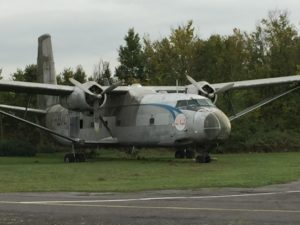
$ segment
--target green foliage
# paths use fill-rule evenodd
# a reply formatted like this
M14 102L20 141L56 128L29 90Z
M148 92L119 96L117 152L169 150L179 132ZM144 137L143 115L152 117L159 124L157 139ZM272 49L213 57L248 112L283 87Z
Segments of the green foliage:
M27 142L22 141L18 140L11 140L7 141L1 141L0 144L0 156L25 156L30 157L35 156L37 151L35 147Z
M199 39L195 36L192 21L188 21L186 25L177 27L177 29L173 29L170 36L168 38L164 38L160 41L156 41L152 43L149 39L144 39L144 52L146 73L149 80L151 84L158 85L175 85L177 79L182 86L185 83L187 74L192 76L195 75L195 54L199 44L197 41Z
M32 82L36 82L37 80L37 65L33 64L26 66L24 71L20 69L16 70L18 71L12 74L12 79L15 81L21 81Z
M65 68L63 72L59 75L57 77L57 83L59 84L68 85L72 85L69 81L70 78L72 78L80 82L81 83L85 83L87 80L87 76L81 65L78 65L75 71L72 70L74 69L69 68Z
M25 106L32 107L36 107L37 98L36 95L24 94L11 93L7 93L3 92L5 93L1 93L0 98L2 100L1 103L5 103L5 104L22 106L27 107ZM27 65L24 70L18 69L17 72L13 73L11 76L14 81L37 82L37 65L31 64L32 65Z
M121 65L116 68L115 74L120 80L124 80L126 84L127 83L130 84L136 82L141 82L145 81L144 66L144 58L142 50L142 47L140 43L140 39L139 35L135 32L133 28L131 28L128 32L124 39L126 43L126 45L124 46L120 46L119 51L119 60L121 64Z

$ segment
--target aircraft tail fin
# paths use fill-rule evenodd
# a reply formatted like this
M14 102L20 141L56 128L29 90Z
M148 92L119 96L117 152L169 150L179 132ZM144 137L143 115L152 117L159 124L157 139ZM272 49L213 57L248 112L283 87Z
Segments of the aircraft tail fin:
M48 34L44 34L38 38L38 49L37 66L38 78L38 82L43 83L53 84L57 84L56 79L55 69L54 62L52 47L51 40L51 36ZM39 95L38 98L38 107L42 109L46 109L48 107L57 103L58 101L58 97L52 96L43 96Z

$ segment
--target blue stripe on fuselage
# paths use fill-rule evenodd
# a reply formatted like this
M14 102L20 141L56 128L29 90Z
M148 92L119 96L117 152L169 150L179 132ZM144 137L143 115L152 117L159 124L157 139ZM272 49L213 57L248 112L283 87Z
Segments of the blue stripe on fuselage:
M165 109L169 111L172 114L174 121L177 115L182 113L182 111L177 108L174 107L169 105L163 104L142 104L144 105L148 105L160 107Z

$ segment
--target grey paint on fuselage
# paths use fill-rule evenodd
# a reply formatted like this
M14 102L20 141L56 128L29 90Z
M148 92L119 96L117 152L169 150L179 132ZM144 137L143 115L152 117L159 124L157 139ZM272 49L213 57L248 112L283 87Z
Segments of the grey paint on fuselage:
M203 143L211 139L217 139L222 130L224 135L219 138L227 138L230 132L230 124L228 120L223 125L219 120L218 115L223 113L214 106L206 107L202 107L197 110L189 110L176 108L176 104L178 100L199 99L207 99L198 95L174 93L176 94L169 94L157 93L150 89L140 88L136 86L129 92L121 96L108 95L106 104L102 109L102 115L112 133L113 137L117 139L120 145L137 146L172 146ZM65 135L95 143L111 136L103 124L100 124L100 129L97 133L94 128L92 111L90 114L70 111L59 105L54 105L48 109L47 118L47 127ZM213 123L212 127L205 128L205 120L210 115L216 118L217 123ZM206 128L214 135L207 135ZM67 143L60 138L57 138L61 143ZM228 119L224 114L225 120Z

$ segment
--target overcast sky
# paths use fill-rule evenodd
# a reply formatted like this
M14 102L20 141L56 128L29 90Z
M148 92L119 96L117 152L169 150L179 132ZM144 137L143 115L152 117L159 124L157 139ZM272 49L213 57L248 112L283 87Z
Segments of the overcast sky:
M52 42L57 73L61 73L64 68L74 68L81 63L86 72L91 75L94 69L94 65L101 59L111 62L112 72L117 63L119 45L124 45L123 39L129 28L134 27L135 31L139 33L141 37L148 33L152 41L169 35L171 29L184 24L189 20L193 20L197 35L204 39L215 33L226 35L232 33L233 28L237 27L244 31L250 32L255 30L255 25L263 18L267 17L268 11L276 9L287 10L290 14L290 20L298 30L300 19L300 0L184 0L50 0L0 0L0 65L6 78L18 68L24 69L26 65L36 63L37 51L37 40L40 35L48 33L52 36Z

